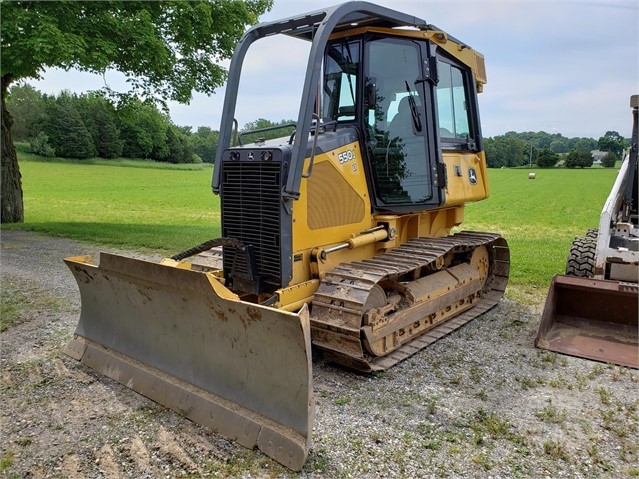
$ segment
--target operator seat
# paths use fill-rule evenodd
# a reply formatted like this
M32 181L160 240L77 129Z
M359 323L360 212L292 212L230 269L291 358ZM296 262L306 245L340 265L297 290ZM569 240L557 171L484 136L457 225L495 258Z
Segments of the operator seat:
M391 121L388 129L390 138L399 137L403 139L409 138L415 135L414 127L414 123L409 103L409 97L405 97L400 100L398 107L398 111ZM419 106L419 101L417 97L414 97L417 105Z

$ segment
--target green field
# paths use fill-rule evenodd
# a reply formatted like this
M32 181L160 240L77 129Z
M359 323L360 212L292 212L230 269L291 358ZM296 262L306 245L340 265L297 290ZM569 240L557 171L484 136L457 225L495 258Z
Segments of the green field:
M111 165L107 162L88 164L81 162L37 161L28 155L20 154L25 206L25 223L20 225L2 225L6 229L26 229L96 243L134 249L150 249L173 254L220 235L219 198L211 193L211 168L208 164L189 170L166 166L124 162ZM511 249L511 281L507 295L522 301L537 301L545 295L552 275L563 272L568 251L573 238L598 225L599 214L616 176L617 169L590 168L582 170L538 169L536 180L528 180L528 169L501 169L489 170L491 196L488 200L468 205L463 229L499 232L508 239Z
M211 193L212 165L201 165L196 169L182 169L174 165L145 162L121 162L112 167L105 161L96 163L49 161L26 161L19 155L23 182L25 217L25 225L7 225L95 243L176 253L219 235L219 198Z
M466 221L462 228L468 229L500 232L508 240L511 250L511 285L517 287L518 291L509 291L520 299L545 297L552 275L564 273L567 255L574 237L584 235L589 228L598 227L600 212L617 175L618 169L591 168L574 170L566 169L490 169L489 174L491 196L485 201L468 205L466 209ZM536 180L527 179L529 171L536 171Z

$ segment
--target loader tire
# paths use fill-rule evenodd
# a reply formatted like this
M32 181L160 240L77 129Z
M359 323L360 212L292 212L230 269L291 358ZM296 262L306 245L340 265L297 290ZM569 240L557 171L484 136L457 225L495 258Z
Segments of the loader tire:
M566 268L566 275L571 276L590 278L594 277L595 259L598 229L590 229L584 237L579 237L574 239L568 258Z
M594 238L596 243L596 240L598 236L598 228L591 228L587 230L586 237L590 238Z

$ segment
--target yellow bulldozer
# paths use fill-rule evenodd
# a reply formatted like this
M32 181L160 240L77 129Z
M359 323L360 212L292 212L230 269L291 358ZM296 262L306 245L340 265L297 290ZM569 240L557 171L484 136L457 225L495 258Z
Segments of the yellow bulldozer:
M487 169L482 140L477 95L487 81L483 56L456 38L419 18L365 2L349 3L251 27L237 46L229 70L212 183L221 205L221 236L157 263L102 253L97 267L88 256L65 259L79 285L82 301L80 321L66 353L97 371L247 447L256 448L290 468L300 470L309 452L314 412L311 348L331 361L364 372L383 371L497 305L506 287L509 271L509 248L500 234L463 231L451 234L464 221L464 204L488 197ZM238 132L235 111L245 54L255 41L274 35L285 35L311 45L294 134L266 140L264 130ZM242 139L249 134L258 140L247 144Z
M601 212L599 226L588 231L585 236L574 239L568 256L565 275L557 275L552 280L535 343L537 347L569 355L635 368L639 368L639 195L638 191L639 107L639 95L633 95L630 99L633 117L633 128L630 148L623 160L613 186Z

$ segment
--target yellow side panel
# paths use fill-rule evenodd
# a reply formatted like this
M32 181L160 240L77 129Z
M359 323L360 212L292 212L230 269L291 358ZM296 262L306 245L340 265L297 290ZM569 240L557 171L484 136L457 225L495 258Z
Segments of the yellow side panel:
M345 241L352 236L370 228L374 225L361 151L357 141L323 154L316 155L310 177L301 179L300 198L293 204L293 278L290 284L295 284L311 279L310 262L311 250L316 247L328 247ZM355 261L373 256L376 247L372 246L336 252L330 255L327 267L335 267L340 261ZM307 159L304 168L307 172L309 160Z
M468 153L444 152L443 158L446 165L448 185L446 192L446 198L445 207L452 206L462 205L468 202L478 201L487 198L489 194L487 180L486 164L483 151L477 154L473 153Z
M340 171L329 161L323 161L314 166L312 173L312 179L308 183L307 223L310 230L314 230L361 222L366 216L366 204L364 200L342 175Z
M293 219L293 250L297 252L318 246L324 246L344 241L352 235L372 227L371 205L365 176L361 150L357 141L334 150L316 156L310 177L302 180L299 200L294 204Z
M310 267L312 249L318 247L327 248L344 242L355 235L383 223L397 232L393 238L379 244L332 252L321 266L321 270L328 271L344 261L357 261L372 257L381 249L392 249L414 237L428 236L435 237L449 235L450 229L462 222L465 203L482 200L488 196L484 153L444 152L444 161L447 167L448 185L445 204L441 208L422 212L397 215L373 215L368 190L361 151L357 141L336 149L316 156L310 177L302 179L299 199L293 204L293 278L290 284L296 284L308 281L313 277ZM308 172L309 162L308 158L303 169Z

